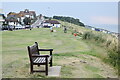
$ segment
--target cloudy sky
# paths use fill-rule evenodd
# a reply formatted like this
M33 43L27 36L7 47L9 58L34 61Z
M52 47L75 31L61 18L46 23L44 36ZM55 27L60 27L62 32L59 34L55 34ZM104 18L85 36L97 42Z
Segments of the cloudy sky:
M16 12L16 13L20 11L24 11L22 10L27 9L36 11L36 14L42 14L46 16L52 16L56 15L63 16L69 16L80 19L80 21L87 25L94 26L92 27L97 27L107 29L114 32L117 32L118 16L118 2L3 2L2 5L3 10L5 14L6 14L12 11L12 12Z

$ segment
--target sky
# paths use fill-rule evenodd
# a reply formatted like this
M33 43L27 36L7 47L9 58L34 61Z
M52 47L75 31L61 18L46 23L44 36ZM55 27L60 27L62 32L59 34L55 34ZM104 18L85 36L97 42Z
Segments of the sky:
M4 13L7 14L10 12L14 12L19 13L19 11L25 11L23 10L28 9L36 12L37 15L42 14L46 16L52 16L56 15L61 16L68 16L72 17L77 18L86 25L89 25L94 27L106 29L111 31L116 32L118 31L118 25L117 27L118 21L118 2L3 2L2 4L2 8Z

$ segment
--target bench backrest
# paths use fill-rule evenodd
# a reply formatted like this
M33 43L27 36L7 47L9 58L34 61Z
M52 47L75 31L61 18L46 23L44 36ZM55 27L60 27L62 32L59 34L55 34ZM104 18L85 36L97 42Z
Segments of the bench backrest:
M32 55L35 54L40 54L38 48L38 43L36 41L35 44L31 46L26 47L28 48L28 52L30 60L31 63L32 61Z

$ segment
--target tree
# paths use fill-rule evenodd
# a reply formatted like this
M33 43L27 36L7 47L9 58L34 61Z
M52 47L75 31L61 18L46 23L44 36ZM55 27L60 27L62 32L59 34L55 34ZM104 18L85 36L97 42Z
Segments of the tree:
M27 17L25 17L23 21L25 25L30 25L31 23L31 19Z
M79 19L76 19L72 17L68 17L60 16L53 16L53 19L57 19L63 21L64 21L75 24L81 26L85 27L84 26L84 24L82 22L81 23Z

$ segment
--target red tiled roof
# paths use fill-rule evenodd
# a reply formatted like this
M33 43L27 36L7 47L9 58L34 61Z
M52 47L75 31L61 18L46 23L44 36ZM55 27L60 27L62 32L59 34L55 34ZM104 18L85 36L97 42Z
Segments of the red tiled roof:
M31 11L27 12L23 11L20 11L18 17L21 17L27 15L31 15L35 14L35 11Z

